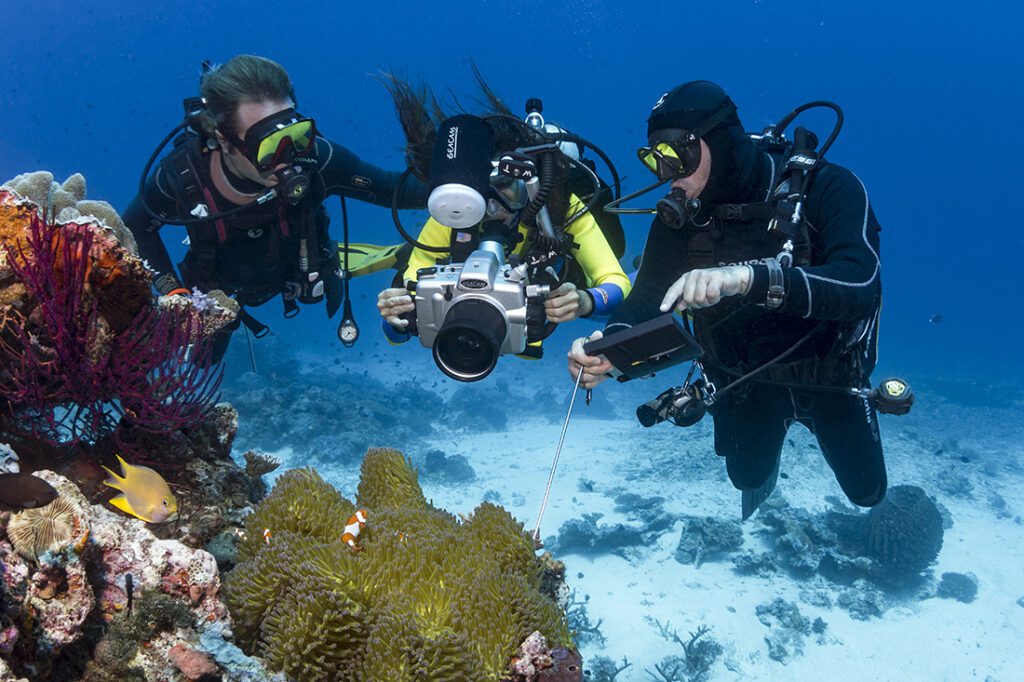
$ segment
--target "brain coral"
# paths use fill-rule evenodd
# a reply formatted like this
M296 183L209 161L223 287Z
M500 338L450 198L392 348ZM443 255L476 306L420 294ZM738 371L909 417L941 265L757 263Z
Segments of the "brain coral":
M896 586L915 577L935 561L942 546L944 529L940 512L930 497L919 486L901 485L889 489L883 502L871 509L868 515L867 549L869 554L882 570L879 577Z
M368 522L360 537L362 551L354 553L340 541L344 523L355 507L311 470L288 471L247 521L247 539L240 548L240 564L226 577L225 590L239 640L293 680L372 680L376 682L498 680L506 674L511 656L525 638L538 629L554 646L571 644L564 612L540 591L541 566L528 533L503 508L483 503L465 523L426 502L409 461L398 451L372 448L365 457L358 492L359 507L368 509ZM264 539L263 528L270 529L270 542Z

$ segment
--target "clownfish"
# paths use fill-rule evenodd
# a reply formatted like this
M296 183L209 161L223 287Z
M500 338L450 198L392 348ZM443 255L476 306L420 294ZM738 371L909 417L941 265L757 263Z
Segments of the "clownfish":
M359 509L350 517L346 523L342 537L342 542L346 544L355 552L361 551L361 547L357 543L358 538L362 529L366 525L367 517L367 513L365 509Z
M266 544L269 546L271 537L271 532L269 528L264 528L263 532L263 536Z

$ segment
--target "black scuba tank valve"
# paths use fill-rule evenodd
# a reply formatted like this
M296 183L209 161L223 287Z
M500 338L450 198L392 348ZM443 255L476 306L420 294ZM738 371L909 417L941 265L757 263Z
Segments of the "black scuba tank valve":
M529 98L526 102L525 106L526 114L525 122L531 127L538 130L544 130L545 121L542 115L543 109L543 102L538 98Z

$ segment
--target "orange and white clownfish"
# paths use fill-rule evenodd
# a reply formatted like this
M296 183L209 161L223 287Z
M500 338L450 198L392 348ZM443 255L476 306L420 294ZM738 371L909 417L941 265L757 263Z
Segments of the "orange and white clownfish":
M357 542L362 528L366 525L367 517L367 511L364 509L359 509L350 517L346 523L342 537L342 542L348 545L354 551L359 552L361 549Z
M265 542L268 546L270 545L271 533L270 529L268 528L264 528L263 535Z

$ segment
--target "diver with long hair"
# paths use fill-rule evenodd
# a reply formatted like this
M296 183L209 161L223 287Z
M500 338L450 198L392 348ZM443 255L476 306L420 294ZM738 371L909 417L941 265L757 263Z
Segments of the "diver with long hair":
M580 145L572 141L573 136L551 123L542 122L540 101L531 99L527 122L517 116L473 69L491 112L479 116L489 126L495 158L491 159L494 169L486 195L486 210L471 219L464 229L453 229L432 217L422 228L405 262L400 262L394 284L381 292L377 300L386 336L393 343L407 342L414 327L411 315L416 308L412 296L419 270L441 263L462 263L479 245L482 237L498 222L508 226L512 234L505 245L508 257L540 265L534 269L549 280L550 290L544 303L540 324L548 329L542 333L535 333L523 356L540 357L542 337L550 333L556 324L582 317L609 315L629 292L631 284L618 261L624 251L624 240L618 218L599 209L606 201L595 201L609 190L593 172L593 163L581 158ZM441 125L451 118L426 85L415 86L390 73L383 80L394 98L396 110L407 140L406 155L412 175L429 185L432 159ZM535 170L542 180L539 198L530 196L519 174L524 156L515 151L546 150L533 170L527 158L524 178ZM500 174L499 165L513 165L512 173ZM457 224L462 216L449 215L448 225ZM443 199L430 205L442 205Z

